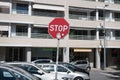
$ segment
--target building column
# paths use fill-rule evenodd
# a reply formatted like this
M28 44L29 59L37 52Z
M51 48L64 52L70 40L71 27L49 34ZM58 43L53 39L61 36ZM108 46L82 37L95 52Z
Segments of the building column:
M99 69L100 69L101 64L100 63L100 52L99 48L96 48L96 56L95 54L96 58L96 68Z
M26 60L27 62L31 62L31 48L26 48Z
M97 8L96 10L96 21L100 20L99 19L99 13Z
M99 40L99 30L100 29L96 28L96 40Z
M110 10L110 21L113 21L113 17L112 19L113 14Z
M98 2L98 0L94 0L97 2Z
M28 14L28 15L32 15L32 5L30 1L29 3Z
M63 62L69 62L69 47L64 47L63 50Z
M10 0L10 4L9 13L12 14L12 0Z
M11 35L11 23L9 23L8 30L8 36L10 39Z
M69 19L69 9L68 0L65 0L65 7L64 5L65 9L65 14L64 12L65 15L65 17L64 15L65 19Z
M31 24L28 24L28 38L31 38Z
M115 40L114 36L113 35L113 31L111 29L110 34L111 40Z

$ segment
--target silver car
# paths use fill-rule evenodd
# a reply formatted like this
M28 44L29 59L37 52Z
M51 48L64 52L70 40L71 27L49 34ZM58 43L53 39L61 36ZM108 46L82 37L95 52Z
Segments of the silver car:
M66 74L68 74L72 79L73 80L90 80L90 78L88 74L86 73L81 72L72 70L60 64L58 64L57 68L57 72L65 75ZM37 65L45 70L55 73L56 65L55 63L46 63L44 64L37 64Z
M54 80L55 78L55 74L54 73L50 73L44 70L39 67L38 68L35 64L26 62L8 62L10 63L6 63L8 64L16 66L21 68L27 71L40 78L43 80ZM71 80L69 76L70 75L65 74L67 75L64 75L60 73L59 72L57 79L60 80Z

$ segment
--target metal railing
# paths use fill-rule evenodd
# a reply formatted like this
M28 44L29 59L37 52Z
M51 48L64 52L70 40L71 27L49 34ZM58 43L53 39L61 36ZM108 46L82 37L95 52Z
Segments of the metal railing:
M69 35L69 39L76 40L96 40L96 35L92 36L93 35ZM48 39L52 39L52 38L49 34L37 33L31 33L31 38L35 38ZM16 36L23 37L28 37L28 34L26 33L16 33ZM112 40L112 38L106 36L107 41L108 40ZM114 36L115 40L120 40L120 37L115 37ZM99 39L104 39L104 36L99 36Z
M120 21L120 18L114 18L115 21Z
M16 13L19 14L28 14L28 10L16 10Z
M32 33L31 36L31 38L40 38L47 39L51 39L52 38L49 34L37 33Z
M69 39L80 40L96 40L96 36L88 35L69 35Z
M120 1L118 0L114 0L115 5L116 4L120 4Z
M115 40L120 40L120 37L115 37Z
M53 17L64 17L64 14L60 13L59 12L59 16L58 13L54 13L48 12L44 13L46 12L33 12L32 14L35 16L40 16Z
M16 36L28 36L28 33L18 33L17 31Z
M85 20L96 20L96 17L95 16L91 16L81 15L69 14L69 18L72 19Z

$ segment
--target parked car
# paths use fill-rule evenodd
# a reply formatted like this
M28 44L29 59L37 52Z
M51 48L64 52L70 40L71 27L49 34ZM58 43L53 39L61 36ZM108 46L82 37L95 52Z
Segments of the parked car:
M32 61L32 63L47 63L54 62L50 59L39 59Z
M11 66L10 65L0 64L0 80L41 80L41 79L36 77L25 71L20 68Z
M74 70L65 66L61 64L58 64L57 68L57 72L65 75L66 74L67 74L74 80L90 80L90 76L86 73L78 71L75 71L75 68ZM45 70L55 73L56 68L56 64L54 63L46 63L42 64L35 64L37 65Z
M34 64L33 63L21 62L8 62L10 63L6 63L8 64L16 66L21 68L27 71L40 78L43 80L54 80L55 78L55 74L54 73L50 73L47 71L43 70L43 69L38 67ZM65 74L67 75L60 74L62 73L59 73L57 78L59 79L57 80L73 80L71 79L70 79L69 75Z
M59 64L60 64L70 69L70 70L80 72L85 73L89 75L89 72L84 69L77 67L76 66L66 62L59 62Z
M78 61L74 61L70 63L80 68L84 69L89 72L91 69L91 67L89 61L85 60L76 60Z

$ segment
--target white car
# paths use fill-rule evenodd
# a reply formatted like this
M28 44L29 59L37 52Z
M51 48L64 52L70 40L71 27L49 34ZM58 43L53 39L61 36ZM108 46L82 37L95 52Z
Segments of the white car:
M35 65L36 64L24 62L13 62L9 63L11 62L7 63L8 64L19 67L27 71L40 78L43 80L54 80L55 78L55 73L50 73L44 70L43 70ZM70 79L69 75L66 74L66 75L59 73L57 77L57 80L73 80L71 79Z
M88 74L83 72L73 70L66 67L61 64L58 64L57 71L57 72L65 75L68 74L70 77L71 78L74 80L90 80L90 78ZM56 68L56 64L54 63L48 63L44 64L35 64L37 65L45 70L55 73Z

